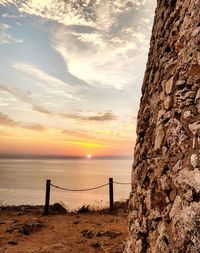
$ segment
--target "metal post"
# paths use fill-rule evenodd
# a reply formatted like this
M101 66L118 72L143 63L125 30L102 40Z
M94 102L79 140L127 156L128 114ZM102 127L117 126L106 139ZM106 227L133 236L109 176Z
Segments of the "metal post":
M49 180L46 180L46 191L45 202L45 206L44 213L46 216L49 212L49 208L50 194L50 190L51 180L47 179Z
M109 178L109 197L110 207L110 211L113 211L114 210L114 206L113 191L113 178Z

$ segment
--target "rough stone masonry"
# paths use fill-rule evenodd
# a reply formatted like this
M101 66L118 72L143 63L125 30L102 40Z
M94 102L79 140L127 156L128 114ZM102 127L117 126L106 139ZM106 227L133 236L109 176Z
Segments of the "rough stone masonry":
M157 5L147 65L142 88L142 94L137 127L137 138L134 153L134 161L132 175L132 189L129 207L129 236L125 252L144 253L200 253L200 247L200 0L158 0Z

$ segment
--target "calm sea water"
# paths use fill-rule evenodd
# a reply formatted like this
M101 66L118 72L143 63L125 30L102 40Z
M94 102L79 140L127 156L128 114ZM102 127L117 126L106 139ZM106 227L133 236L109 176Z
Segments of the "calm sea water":
M108 182L109 177L113 177L114 181L125 182L130 182L132 160L50 160L12 160L0 159L0 204L5 205L32 204L30 205L44 204L46 179L50 179L53 184L66 188L78 189L98 186ZM50 198L52 203L58 202L62 201L68 208L73 209L85 204L89 204L93 206L104 206L108 205L108 186L103 188L85 192L73 192L63 191L55 188L51 188L51 194ZM114 200L116 201L128 198L131 187L130 185L114 185Z

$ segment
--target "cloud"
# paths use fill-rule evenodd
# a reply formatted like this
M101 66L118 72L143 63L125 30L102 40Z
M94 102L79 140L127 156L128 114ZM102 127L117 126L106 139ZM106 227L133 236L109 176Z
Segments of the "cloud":
M10 94L19 100L29 104L31 104L31 99L30 99L28 94L18 89L9 87L8 85L0 84L0 91L3 92L8 92L6 93Z
M6 92L14 97L20 101L21 101L29 105L31 105L33 111L34 111L48 115L52 114L52 112L48 110L44 107L42 106L38 106L36 101L29 96L31 95L27 93L22 91L22 90L17 89L12 87L12 88L7 85L0 84L0 91L2 92Z
M33 110L40 113L48 115L52 115L54 113L48 110L43 107L39 106L33 106L32 109Z
M0 24L0 31L1 29L0 38L0 44L5 44L18 43L22 43L23 41L23 40L12 37L8 32L8 31L10 28L10 26L6 24L2 24L4 23Z
M101 35L97 33L76 36L63 31L62 29L57 29L57 31L52 33L52 46L62 57L70 73L80 79L88 83L92 86L111 86L120 89L127 86L131 82L135 79L134 71L130 72L130 67L134 68L134 62L135 58L130 55L128 58L128 51L136 48L134 43L127 44L129 43L124 44L124 48L115 47L103 40ZM127 46L126 52L124 54L123 52ZM69 43L65 43L66 40Z
M12 119L7 115L4 114L0 112L0 125L6 126L13 127L18 125L18 123Z
M115 120L117 119L117 117L113 112L109 111L108 111L101 113L86 113L82 114L74 113L62 113L58 112L50 111L42 107L38 106L33 106L33 110L43 114L48 115L56 116L60 117L64 119L70 119L78 121L90 121L103 122Z
M19 127L30 130L39 131L44 131L46 128L42 125L38 123L32 124L24 124L20 122L14 120L7 115L0 112L0 126L15 127Z
M39 124L24 124L26 125L21 125L21 127L22 127L29 130L40 131L41 132L45 130L46 129L43 125Z
M49 87L48 92L55 95L56 94L60 94L60 95L65 97L68 99L78 99L77 93L78 93L79 88L75 86L71 86L61 80L54 77L37 68L37 67L32 65L19 63L15 63L11 66L19 71L23 72L31 76L32 78L40 81L40 85L44 87L44 88Z
M96 121L104 122L105 121L109 121L116 120L117 118L117 117L114 113L110 112L106 112L104 113L100 113L96 115L88 117L87 120Z
M29 94L25 93L18 89L9 87L1 84L0 87L0 91L7 92L21 101L31 105L33 111L35 111L48 116L52 116L59 117L63 119L70 119L78 121L99 121L103 122L115 120L117 119L117 117L112 111L108 111L96 113L86 113L82 114L78 113L64 113L51 110L48 109L43 106L39 105L37 105L37 102L32 99Z
M50 19L57 22L52 23L51 44L54 49L61 55L70 74L80 80L82 80L92 86L111 86L119 89L123 89L135 81L137 74L143 70L145 66L149 44L149 39L151 31L151 25L153 17L153 10L155 6L155 1L147 0L115 0L111 1L103 0L88 0L82 1L52 0L37 1L27 0L29 1L8 0L3 3L8 5L12 4L16 6L20 13L25 13L29 15L35 15L47 20ZM140 82L142 77L136 81ZM75 93L68 92L72 95Z
M78 78L83 80L93 86L111 86L122 90L135 81L138 75L145 66L149 44L150 33L151 31L147 25L147 22L152 23L153 13L149 20L145 19L145 26L143 19L146 15L146 11L149 7L153 11L154 5L149 1L119 1L121 0L109 1L102 0L98 1L93 1L97 4L93 7L92 12L96 18L90 20L87 25L81 24L77 22L77 25L56 26L52 33L52 46L62 57L70 73Z
M110 111L105 111L107 112L92 114L90 113L89 115L73 114L58 114L64 118L76 120L81 121L88 121L88 122L90 121L103 122L115 120L117 119L117 117L114 113Z
M51 111L48 110L43 107L39 106L33 106L32 108L33 110L38 112L50 116L48 115L57 116L66 119L70 119L78 121L92 121L101 122L112 121L117 119L117 117L113 112L109 111L108 111L101 113L91 113L87 115L74 113L63 113Z

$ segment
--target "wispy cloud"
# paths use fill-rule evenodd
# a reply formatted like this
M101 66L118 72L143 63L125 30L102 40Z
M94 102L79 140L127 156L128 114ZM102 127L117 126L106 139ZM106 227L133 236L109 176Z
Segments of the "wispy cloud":
M98 113L86 113L82 114L78 113L64 113L52 111L50 111L40 106L33 106L33 110L46 115L56 116L60 117L64 119L70 119L78 121L92 121L101 122L112 121L117 119L117 116L111 111L102 112Z
M117 116L111 111L105 111L107 112L91 114L91 112L89 115L73 114L60 114L60 116L62 116L64 118L72 119L82 121L92 121L103 122L115 120L117 119Z
M69 99L78 99L77 94L79 88L75 86L71 86L61 80L54 77L48 74L43 71L32 65L25 64L19 63L15 63L11 66L19 71L23 72L29 75L34 79L36 79L40 81L40 85L43 85L45 88L48 87L48 92L54 94L60 94L68 98Z
M0 125L7 126L11 127L19 125L18 124L18 123L12 119L7 115L4 114L0 112Z
M98 121L102 122L107 121L116 120L117 118L117 117L113 112L109 111L110 112L100 113L96 115L90 116L86 119L89 120L94 121Z
M20 122L13 120L12 118L5 114L0 112L0 126L13 127L11 128L15 127L19 127L30 130L36 131L40 131L40 132L45 130L46 128L42 125L38 123L32 124L24 124Z
M29 93L23 91L16 88L11 87L7 85L0 84L0 92L7 92L5 93L12 95L11 100L13 100L13 97L20 101L25 103L31 106L32 110L34 111L48 115L53 114L53 112L49 111L49 110L42 106L38 105L37 101L36 101L31 97Z
M2 84L0 84L0 91L2 92L6 92L19 100L27 103L31 103L31 99L30 99L28 94L16 88L11 88L10 86Z
M32 110L43 114L49 115L53 115L53 112L50 111L43 107L39 106L34 106L33 105Z
M25 125L21 125L21 127L25 128L25 129L37 131L41 132L45 130L46 129L43 125L39 124L23 124Z
M27 103L27 104L31 105L33 111L38 112L47 116L52 116L59 117L63 119L70 119L78 121L90 121L103 122L115 120L117 119L117 117L113 112L109 110L104 112L92 113L65 113L50 110L43 106L39 105L37 105L37 102L32 99L29 94L25 93L20 90L15 88L15 89L4 85L0 85L0 91L6 92L10 94L23 102Z
M23 41L23 40L15 38L11 35L9 33L10 26L6 24L0 24L0 44L5 44L18 43L22 43Z

